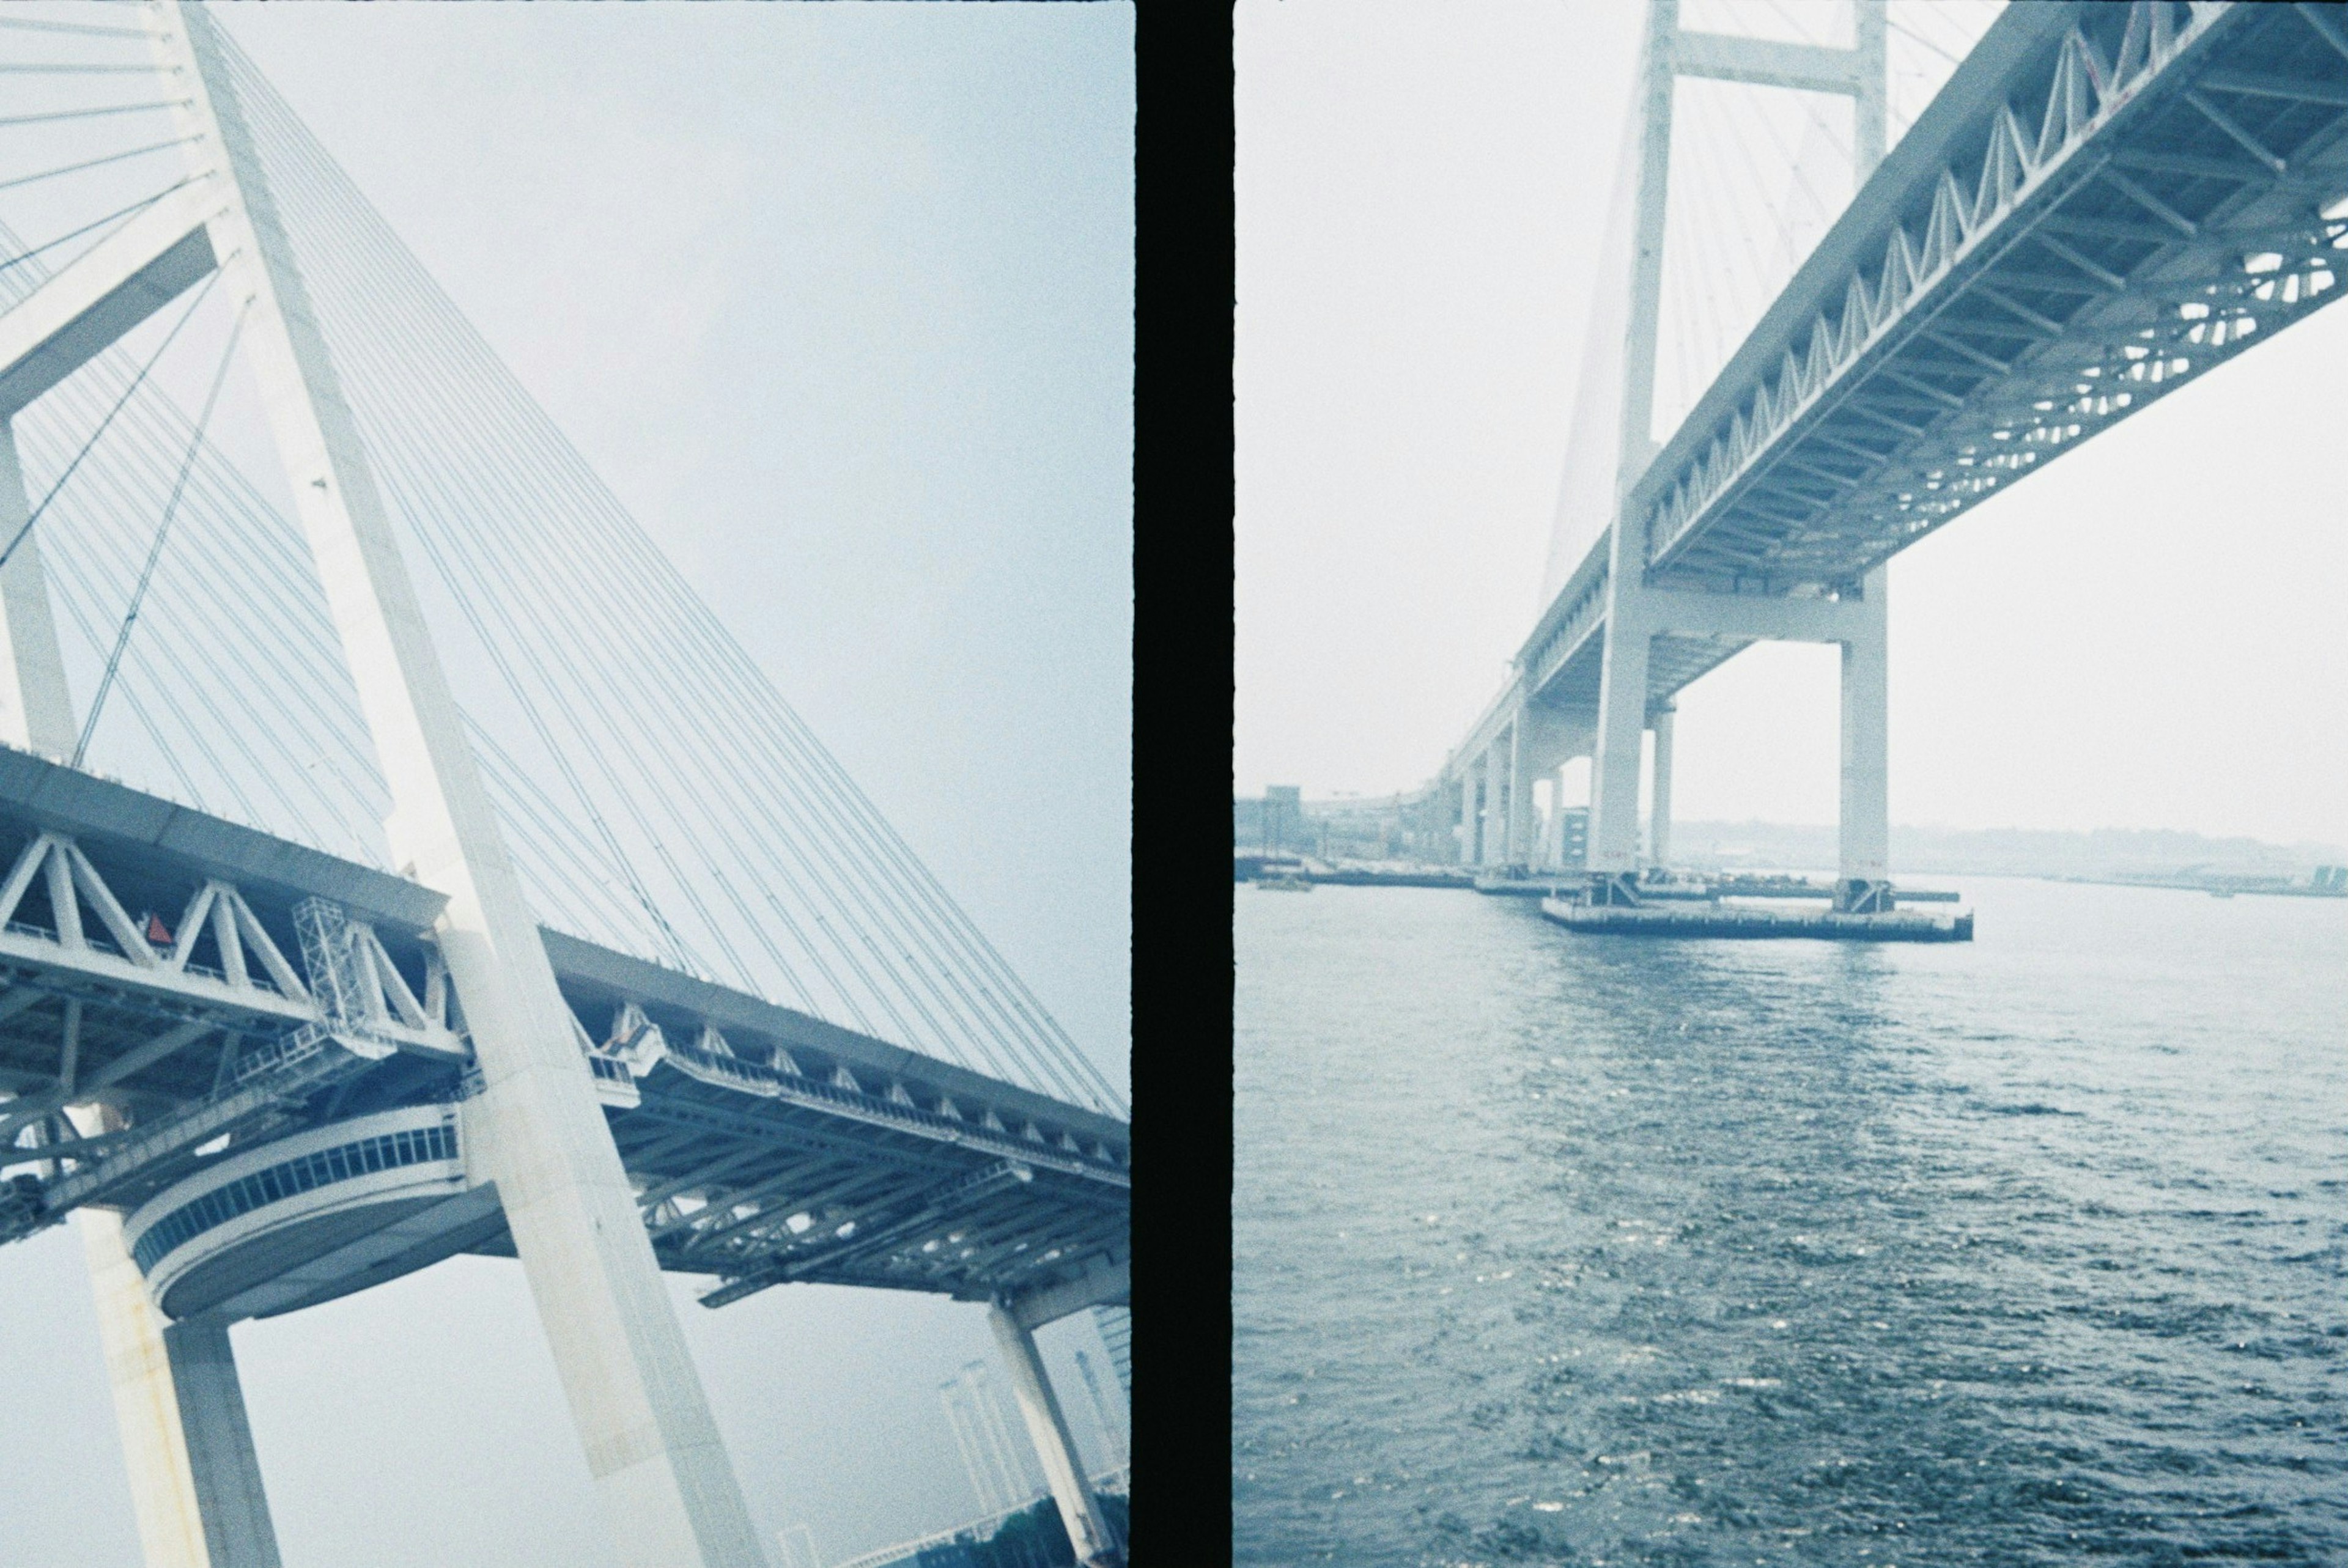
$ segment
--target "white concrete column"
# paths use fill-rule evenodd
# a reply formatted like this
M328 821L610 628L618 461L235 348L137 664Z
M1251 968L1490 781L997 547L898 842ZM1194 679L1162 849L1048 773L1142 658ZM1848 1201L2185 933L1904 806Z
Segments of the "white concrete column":
M1547 825L1548 835L1546 859L1548 866L1553 869L1564 870L1565 816L1563 764L1550 770L1548 775L1551 789L1551 808Z
M171 1324L163 1334L210 1568L279 1568L280 1559L225 1322L198 1319Z
M84 1248L145 1568L278 1568L274 1539L248 1432L243 1432L241 1392L224 1339L205 1388L209 1408L232 1402L236 1415L191 1432L183 1424L183 1399L164 1324L124 1243L118 1213L82 1208L70 1218ZM78 734L53 620L36 532L26 536L0 572L0 742L65 760L75 749ZM0 418L0 539L13 538L30 514L11 423ZM121 1129L122 1120L97 1105L73 1105L66 1115L83 1137ZM205 1507L233 1501L232 1512L215 1518ZM199 1467L216 1482L206 1491L196 1484Z
M1854 189L1867 179L1885 155L1887 137L1888 79L1888 0L1852 0L1854 10L1857 91L1854 95Z
M1841 744L1838 881L1844 904L1874 907L1865 891L1888 880L1888 626L1884 568L1879 567L1863 581L1861 623L1841 644Z
M1642 744L1647 704L1647 670L1652 630L1640 604L1646 563L1644 533L1618 506L1612 528L1599 714L1592 770L1589 830L1589 867L1594 877L1624 878L1637 872L1640 843L1639 802ZM1634 246L1623 365L1617 493L1626 496L1651 461L1655 448L1651 431L1673 107L1677 0L1651 0L1637 92L1640 149L1636 194Z
M1649 821L1649 861L1657 867L1668 866L1671 854L1672 784L1674 705L1667 700L1652 718L1653 740Z
M459 715L232 83L215 26L201 7L171 2L145 11L159 62L187 98L175 111L192 173L226 173L231 191L209 224L230 301L246 312L241 352L254 378L395 808L386 828L395 866L448 897L436 934L462 1002L485 1089L469 1112L476 1159L495 1184L575 1422L620 1568L764 1568L766 1558L687 1348L528 903L479 778Z
M1634 589L1611 595L1601 665L1600 709L1592 767L1589 832L1589 869L1595 875L1620 876L1636 873L1640 841L1640 793L1643 743L1648 699L1648 659L1651 635Z
M85 1249L145 1568L280 1568L273 1528L225 1325L165 1325L123 1240L121 1215L111 1210L84 1208L70 1216ZM70 1107L67 1115L83 1137L120 1130L126 1123L115 1112L94 1104Z
M1528 705L1520 705L1509 733L1508 797L1506 802L1507 831L1503 863L1511 866L1529 863L1533 857L1533 833L1532 764L1537 738L1527 732L1533 720Z
M25 537L0 573L0 619L4 619L5 636L0 636L0 741L64 760L74 752L77 733L49 602L36 531ZM0 417L0 545L15 537L30 514L11 421Z
M1479 866L1488 869L1502 862L1505 828L1502 801L1503 775L1500 746L1495 743L1486 746L1482 763L1483 784Z
M988 1318L1003 1353L1011 1386L1079 1564L1091 1568L1112 1568L1121 1561L1076 1457L1076 1448L1032 1335L1004 1306L991 1305Z
M1637 179L1633 251L1622 374L1617 493L1628 494L1657 450L1651 431L1668 196L1668 180L1673 112L1678 0L1649 0L1648 21L1636 90L1641 143Z
M1535 858L1536 868L1545 872L1556 869L1559 863L1557 852L1559 825L1561 821L1561 799L1558 771L1552 767L1541 776L1549 784L1547 807L1540 814L1539 831L1539 845Z
M1477 786L1474 770L1471 764L1462 768L1457 782L1460 794L1460 809L1457 827L1458 840L1458 862L1463 866L1473 866L1477 859Z
M97 1315L145 1568L213 1568L184 1436L162 1320L147 1294L143 1279L123 1244L121 1215L111 1211L76 1210L70 1221L82 1241L96 1299Z

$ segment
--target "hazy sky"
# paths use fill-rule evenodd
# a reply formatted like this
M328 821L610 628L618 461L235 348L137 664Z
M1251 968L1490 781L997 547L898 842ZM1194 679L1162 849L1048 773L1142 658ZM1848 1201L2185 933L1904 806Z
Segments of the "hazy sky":
M1378 793L1423 783L1496 692L1534 616L1597 251L1634 60L1642 8L1614 0L1553 0L1457 8L1327 0L1241 1L1238 28L1238 682L1233 784ZM1982 826L2168 826L2284 840L2348 841L2348 732L2336 720L2348 693L2348 548L2338 527L2348 473L2338 387L2348 355L2348 311L2328 311L2169 397L1900 556L1891 568L1891 806L1895 821ZM1830 647L1764 644L1681 697L1673 793L1681 816L1830 823L1836 814L1836 661Z
M1120 1082L1128 1035L1132 8L1100 6L448 6L232 8L224 22L919 854L1076 1039ZM565 1567L607 1562L587 1475L518 1267L463 1258L343 1302L234 1334L288 1568L402 1564ZM893 1293L792 1286L706 1313L678 1286L679 1310L762 1530L808 1520L827 1562L975 1513L935 1397L939 1381L994 1350L980 1307ZM70 1232L0 1250L0 1372L41 1417L0 1471L0 1522L11 1562L129 1565L138 1554L85 1279ZM1081 1442L1096 1434L1067 1352L1097 1344L1076 1322L1044 1335Z

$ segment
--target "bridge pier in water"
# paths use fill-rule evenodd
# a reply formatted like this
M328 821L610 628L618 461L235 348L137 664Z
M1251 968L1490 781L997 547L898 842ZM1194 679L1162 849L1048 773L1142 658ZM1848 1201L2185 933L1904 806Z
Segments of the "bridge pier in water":
M1885 568L1879 566L1866 577L1849 635L1840 642L1840 749L1838 876L1834 907L1845 913L1874 913L1892 909L1889 867L1888 778L1888 627Z
M1602 903L1634 901L1641 866L1639 805L1644 733L1655 730L1649 843L1653 865L1667 862L1675 712L1647 707L1648 667L1653 644L1663 637L1749 643L1765 640L1830 642L1840 650L1840 756L1837 909L1847 914L1889 909L1888 828L1888 622L1884 569L1879 568L1838 597L1778 600L1649 589L1615 597L1605 626L1600 717L1593 761L1589 864L1593 900Z
M1482 805L1478 865L1488 871L1505 862L1504 842L1507 822L1502 799L1504 785L1501 756L1498 746L1485 751L1483 762Z
M1835 900L1838 914L1888 910L1884 729L1884 604L1880 567L1859 580L1816 585L1797 598L1746 582L1666 585L1656 579L1648 521L1625 504L1661 450L1652 435L1675 96L1682 77L1838 94L1853 104L1853 179L1862 184L1885 155L1886 15L1881 0L1854 0L1850 46L1791 46L1680 28L1677 0L1653 0L1642 56L1623 226L1610 236L1608 256L1629 305L1625 320L1592 318L1592 343L1621 346L1620 366L1597 370L1580 394L1600 415L1586 427L1604 451L1577 455L1560 499L1560 539L1602 516L1606 528L1519 656L1510 689L1479 723L1457 766L1487 774L1484 839L1476 863L1488 870L1560 866L1560 808L1539 851L1518 825L1532 775L1557 767L1529 738L1541 713L1580 712L1586 733L1563 757L1591 757L1584 902L1596 907L1638 905L1643 873L1670 864L1676 691L1753 641L1787 639L1835 642L1844 649L1840 845ZM1493 765L1502 743L1510 746L1509 834L1495 854ZM1649 731L1654 735L1645 834L1641 821L1643 757ZM1595 458L1613 481L1591 490L1575 481Z
M1667 701L1660 705L1649 723L1653 736L1648 835L1648 864L1661 869L1670 865L1672 764L1675 705Z

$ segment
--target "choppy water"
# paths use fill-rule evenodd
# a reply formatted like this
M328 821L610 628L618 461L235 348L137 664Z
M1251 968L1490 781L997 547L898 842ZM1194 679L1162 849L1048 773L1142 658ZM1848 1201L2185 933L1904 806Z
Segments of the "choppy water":
M1982 880L1962 884L1981 918L1973 945L1706 944L1572 937L1519 902L1438 890L1237 891L1233 1505L1239 1563L2030 1564L2348 1562L2348 904Z

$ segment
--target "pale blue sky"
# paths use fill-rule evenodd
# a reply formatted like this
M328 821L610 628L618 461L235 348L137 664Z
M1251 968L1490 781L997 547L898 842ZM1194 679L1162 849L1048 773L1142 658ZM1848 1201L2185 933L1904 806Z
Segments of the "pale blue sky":
M1128 5L816 5L236 7L225 24L933 871L1081 1045L1121 1084L1128 1024L1132 10ZM588 1480L517 1267L464 1258L354 1299L235 1333L288 1568L602 1563ZM994 1357L980 1307L891 1293L786 1288L712 1315L678 1291L681 1312L761 1529L808 1521L827 1562L973 1513L935 1389L965 1360ZM133 1564L137 1550L78 1253L68 1232L0 1251L0 1364L14 1389L38 1388L42 1433L0 1471L9 1553L42 1564ZM1091 1331L1068 1324L1045 1335L1081 1439L1094 1430L1067 1356Z

